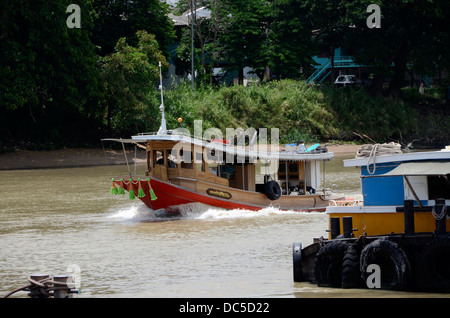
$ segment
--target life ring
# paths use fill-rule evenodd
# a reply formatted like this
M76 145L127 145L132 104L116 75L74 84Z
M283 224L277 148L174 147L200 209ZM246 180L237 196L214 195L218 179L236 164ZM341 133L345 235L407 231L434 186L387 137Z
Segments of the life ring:
M426 281L429 288L433 290L449 292L450 290L450 274L449 270L450 262L450 237L438 237L426 245L423 251L423 257L424 273L426 277Z
M265 183L264 188L266 196L271 200L277 200L280 198L281 194L281 188L277 181L272 180Z
M367 267L372 264L377 264L380 268L381 280L380 284L382 289L399 290L403 290L408 286L411 275L411 266L405 251L395 242L385 239L379 239L365 246L361 253L360 264L360 272L365 283L371 274L367 272Z
M314 263L314 274L317 285L323 287L342 287L342 267L344 255L348 247L348 243L344 241L332 241L322 247L316 255Z

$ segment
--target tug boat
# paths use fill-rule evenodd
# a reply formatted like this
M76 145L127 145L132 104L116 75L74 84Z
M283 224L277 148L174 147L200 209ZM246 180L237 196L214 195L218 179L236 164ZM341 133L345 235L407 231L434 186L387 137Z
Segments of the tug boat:
M448 146L440 151L414 152L402 153L399 144L394 154L388 152L378 153L377 147L393 148L385 143L384 145L370 145L368 154L344 161L344 167L359 167L361 171L361 187L363 200L342 204L333 201L326 210L329 220L328 238L314 239L314 243L302 249L302 243L293 243L293 256L294 282L307 281L323 286L350 288L363 287L399 290L423 290L437 292L450 292L450 235L447 231L450 222L447 207L450 203L450 150ZM379 276L374 276L377 269Z

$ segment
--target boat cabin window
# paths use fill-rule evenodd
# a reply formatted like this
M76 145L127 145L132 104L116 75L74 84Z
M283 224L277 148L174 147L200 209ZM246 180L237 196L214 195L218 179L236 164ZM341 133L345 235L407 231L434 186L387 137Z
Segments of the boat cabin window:
M164 160L163 151L161 150L153 150L152 160L153 164L153 167L156 167L157 164L162 165L164 165Z
M307 189L305 186L305 163L301 162L291 161L293 162L280 161L279 166L278 173L278 177L280 181L283 194L306 194Z
M177 158L172 155L172 151L170 150L166 150L166 154L167 160L168 168L177 168Z
M219 166L216 164L211 164L213 165L209 165L209 172L214 175L218 176Z
M180 160L181 168L188 169L193 169L193 158L192 153L193 152L189 151L180 150Z
M205 165L203 160L202 153L197 153L196 151L196 167L197 171L201 171L204 172L205 170Z
M446 176L429 176L427 177L428 185L428 195L430 200L433 200L441 198L444 199L450 199L450 186L449 175L444 175Z
M235 181L236 177L235 176L236 174L234 165L221 165L220 168L220 177L225 178L229 180L229 184L231 187L235 187Z
M157 165L166 165L165 160L166 157L167 159L167 164L168 168L176 168L177 166L177 159L171 154L171 150L166 150L165 152L165 156L163 155L165 151L161 150L153 150L152 158L153 166L152 164L153 168Z

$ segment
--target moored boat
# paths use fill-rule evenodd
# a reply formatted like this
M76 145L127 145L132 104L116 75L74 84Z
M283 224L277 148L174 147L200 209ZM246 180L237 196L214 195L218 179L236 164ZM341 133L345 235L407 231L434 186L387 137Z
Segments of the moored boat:
M316 283L320 286L345 287L363 287L405 290L450 291L450 277L448 270L450 263L450 235L447 230L449 224L447 207L450 203L450 152L448 148L438 151L400 153L396 150L394 154L387 152L378 155L376 144L367 155L344 161L344 167L359 167L361 171L361 186L363 201L342 203L332 202L326 211L329 216L329 230L328 239L315 239L313 244L303 248L301 243L293 243L293 256L294 281L308 281Z
M437 201L444 199L446 204L450 204L450 184L448 178L450 171L450 151L436 151L418 152L398 153L399 145L394 153L386 152L382 155L376 155L358 156L354 159L344 160L344 167L359 167L361 172L361 187L363 200L344 207L331 204L327 209L330 218L341 218L348 215L352 217L353 226L357 229L354 233L355 236L366 235L380 235L404 232L404 216L403 212L404 200L412 200L415 207L415 232L433 232L435 228L436 215L432 212Z

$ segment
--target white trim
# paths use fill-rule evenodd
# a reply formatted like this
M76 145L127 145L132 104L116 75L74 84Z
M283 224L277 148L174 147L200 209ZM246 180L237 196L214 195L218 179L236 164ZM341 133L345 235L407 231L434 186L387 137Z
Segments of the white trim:
M392 155L384 155L375 157L375 163L400 162L419 160L450 160L450 151L430 151L428 152L417 152L407 153ZM344 167L360 166L364 166L368 164L368 163L373 164L373 160L368 157L366 158L360 158L344 160Z
M330 206L326 208L326 212L327 214L334 213L397 213L396 210L397 206Z

